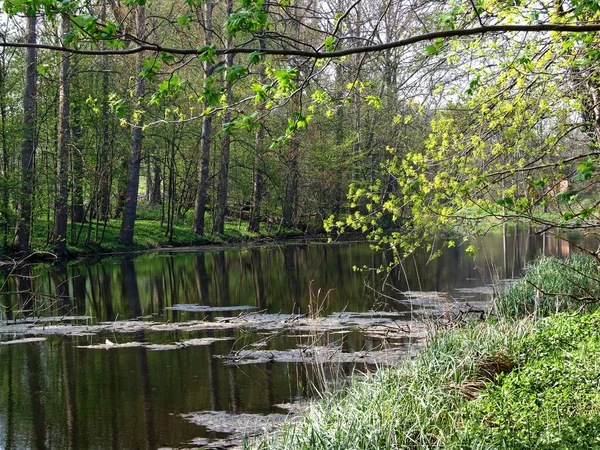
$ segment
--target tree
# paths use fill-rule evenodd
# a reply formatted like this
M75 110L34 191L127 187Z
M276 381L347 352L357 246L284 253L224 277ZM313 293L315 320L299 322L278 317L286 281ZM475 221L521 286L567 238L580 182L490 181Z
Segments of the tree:
M143 168L150 196L159 197L161 172L165 178L167 232L194 207L193 231L204 235L206 208L215 196L213 231L222 232L228 200L241 206L251 198L249 228L257 232L262 217L276 215L289 227L301 218L336 216L330 223L358 228L396 246L402 255L445 230L484 220L524 220L555 228L595 229L599 209L592 197L597 176L598 88L597 80L598 48L595 3L576 4L572 9L554 2L506 4L442 3L392 0L383 5L375 0L273 3L260 0L246 0L221 8L211 2L109 1L110 12L85 2L3 2L4 9L17 24L20 14L38 13L43 24L59 16L69 17L74 28L63 33L61 45L52 45L50 36L36 41L2 40L0 46L78 54L77 93L73 94L74 108L81 108L81 135L75 139L84 159L75 158L91 176L73 182L74 202L87 206L86 244L91 241L93 221L102 218L106 226L111 199L118 204L111 179L126 178L121 239L131 245L138 208L140 173ZM41 163L29 172L23 169L21 196L27 198L27 179L41 187L35 216L48 220L54 203L62 219L62 187L55 194L52 166L55 162L52 150L56 120L51 113L50 92L61 85L44 64L40 70L48 120L41 121ZM135 88L130 102L127 87L129 55L136 55ZM125 151L122 143L129 128L132 142L126 171L117 162ZM210 149L220 123L224 129L219 160ZM33 221L31 211L20 208L20 227ZM148 33L140 16L147 13L156 32ZM210 165L219 166L218 183L211 183L210 171ZM118 118L123 128L109 127L111 113ZM134 28L127 22L134 10L138 20ZM191 171L197 171L198 183L189 183ZM563 181L570 184L562 193L558 189ZM108 64L115 75L108 83ZM342 193L351 187L348 203ZM539 215L545 208L553 217ZM28 142L26 132L18 143Z
M57 180L57 193L55 201L54 236L54 242L58 256L64 257L67 252L67 220L68 186L69 145L70 131L70 54L64 54L60 67L59 96L59 109L58 120L59 124L58 137ZM67 35L70 30L70 18L66 15L61 16L61 35Z
M231 136L229 132L224 132L221 138L221 151L219 169L219 176L217 192L217 198L215 207L216 211L212 231L218 233L224 234L225 219L227 211L228 185L230 154L231 140ZM231 112L228 106L232 103L232 83L226 79L233 68L234 57L233 53L226 56L225 87L225 96L226 106L223 122L225 126L231 122ZM233 13L233 8L234 4L233 0L227 0L226 13L230 17ZM233 46L233 40L232 36L228 36L227 41L227 47Z
M35 149L35 130L36 124L35 109L37 88L37 50L35 46L36 42L36 19L35 10L29 11L26 18L27 29L26 42L31 45L26 48L26 65L25 88L23 102L23 135L21 155L21 188L18 206L18 218L16 234L14 244L22 254L29 254L32 216L33 190L33 172Z
M211 138L212 138L212 114L205 113L202 119L202 138L200 163L192 229L198 235L203 236L205 229L205 216L208 186ZM210 48L213 44L213 11L214 5L211 0L204 3L203 16L203 21L205 32L205 46ZM206 56L204 63L205 89L211 91L213 81L212 77L214 69L214 65L210 57ZM203 105L206 112L214 102L210 94L205 97Z
M134 93L134 100L135 108L131 134L132 147L129 165L125 202L123 212L123 216L119 238L126 245L132 245L133 241L135 221L137 210L140 170L142 154L143 130L142 131L143 110L139 109L145 92L145 79L142 73L144 66L144 58L142 53L138 53L136 60L136 70L138 74L136 78ZM140 40L146 40L146 7L142 5L138 5L136 12L136 33Z

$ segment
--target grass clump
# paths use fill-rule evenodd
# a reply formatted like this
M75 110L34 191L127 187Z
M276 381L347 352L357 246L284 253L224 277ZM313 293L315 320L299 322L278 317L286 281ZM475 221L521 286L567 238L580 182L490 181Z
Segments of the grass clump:
M439 333L416 359L405 361L396 368L384 369L354 380L340 393L326 398L312 408L306 416L280 433L268 436L256 444L256 448L265 449L349 449L441 448L453 439L467 399L461 392L461 385L477 378L479 362L485 360L486 356L509 351L528 331L528 325L511 327L509 333L502 322L477 324L459 331L444 331Z
M525 275L519 280L506 286L500 293L495 303L495 310L501 315L509 317L521 317L529 315L540 317L565 311L576 311L582 308L589 312L597 309L597 303L595 299L600 298L600 275L598 267L598 261L590 255L584 254L574 254L565 259L561 259L554 257L543 257L533 262L526 268Z

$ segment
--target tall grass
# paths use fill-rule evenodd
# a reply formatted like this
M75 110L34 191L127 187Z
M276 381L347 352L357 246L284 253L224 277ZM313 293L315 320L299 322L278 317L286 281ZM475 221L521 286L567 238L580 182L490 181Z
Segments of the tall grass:
M461 411L468 400L459 389L467 380L477 377L478 363L501 350L510 349L528 332L530 325L525 322L507 330L505 323L478 323L460 332L446 331L439 333L416 359L405 361L397 367L390 369L383 369L354 380L338 394L327 397L310 409L306 416L275 434L269 435L254 443L253 448L266 449L358 449L439 448L451 440L460 421Z
M382 370L355 380L343 390L315 405L307 414L278 432L263 437L253 443L247 444L247 448L281 450L370 449L569 449L582 450L600 447L600 392L597 387L600 374L600 312L576 315L566 313L536 321L526 318L515 321L508 319L470 324L466 328L439 333L416 359L403 361L398 367ZM508 370L501 372L483 370L500 361L508 361ZM474 387L472 395L465 395L466 388Z
M563 260L553 257L544 257L533 262L526 268L524 276L519 280L506 286L500 293L495 302L495 311L501 315L511 317L521 317L529 315L540 317L565 311L571 311L583 309L590 311L596 310L598 306L596 299L600 299L600 273L597 260L589 254L574 254Z

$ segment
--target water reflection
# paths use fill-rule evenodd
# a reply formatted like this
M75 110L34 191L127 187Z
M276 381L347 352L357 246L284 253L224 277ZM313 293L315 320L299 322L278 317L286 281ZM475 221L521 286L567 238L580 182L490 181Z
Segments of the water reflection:
M311 294L330 292L322 314L343 310L359 312L377 308L404 311L413 307L398 292L408 290L441 291L459 297L458 289L480 286L494 279L517 276L527 261L545 252L567 255L575 248L564 241L533 234L525 230L506 229L507 233L490 236L476 243L480 250L474 260L460 247L450 249L438 259L429 262L428 254L417 255L387 276L387 285L374 271L366 273L352 271L353 265L375 267L389 262L390 254L371 251L366 244L321 245L309 244L212 252L157 254L83 261L57 267L39 266L22 268L8 279L1 297L0 320L14 321L33 317L74 315L91 316L90 322L142 318L157 321L214 320L218 317L235 316L239 311L195 312L164 309L181 303L218 307L249 306L272 313L309 312ZM225 364L216 357L250 345L263 336L228 330L192 333L178 332L106 336L52 337L43 343L0 346L0 448L12 449L39 448L155 448L180 445L198 436L221 437L184 421L178 414L207 410L260 413L272 412L275 404L288 402L307 394L310 385L316 384L313 372L303 364L266 364L238 367ZM171 351L151 351L146 348L93 351L77 347L108 339L121 342L129 341L172 342L199 337L231 338L201 347L188 347ZM322 343L338 342L346 352L378 347L379 341L357 334L324 336ZM306 337L291 335L267 341L267 348L276 349L307 342ZM384 285L382 296L365 286L365 281L377 290ZM340 370L329 366L324 372Z

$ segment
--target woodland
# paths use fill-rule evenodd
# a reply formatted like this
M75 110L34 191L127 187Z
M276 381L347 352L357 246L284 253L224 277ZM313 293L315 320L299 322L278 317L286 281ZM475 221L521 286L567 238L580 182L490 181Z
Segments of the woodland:
M14 0L2 2L0 73L0 233L3 252L24 254L47 249L62 257L77 248L99 249L111 238L126 248L135 245L141 221L168 244L194 243L235 233L280 233L292 230L362 231L372 240L393 246L400 258L418 247L437 248L432 243L440 234L457 229L467 237L501 221L533 222L547 231L570 229L596 230L600 203L596 194L600 116L598 21L600 7L595 1L399 0L278 0L169 1L123 0ZM445 247L461 243L446 239Z
M581 449L600 448L599 248L596 234L600 225L600 2L589 0L0 0L0 266L12 258L2 309L0 388L6 448L27 448L12 439L36 439L32 448L51 448L55 436L44 422L63 428L64 448L101 448L144 429L145 448L172 447L185 439L172 424L192 411L220 412L227 403L236 414L255 402L238 409L237 365L220 364L215 356L243 354L225 341L269 352L266 368L244 390L258 399L260 416L276 407L271 380L281 378L286 388L312 385L276 355L307 354L324 346L350 358L365 351L385 349L393 338L411 351L388 367L343 377L344 386L325 391L293 422L244 444L246 449L439 448ZM370 242L345 246L305 245L182 254L180 259L125 255L68 265L66 256L326 232L332 237L351 231L359 232ZM231 325L236 318L247 324L253 310L277 322L250 344ZM33 276L27 260L44 254L61 258L55 271ZM477 249L478 237L499 226L497 261ZM164 342L185 327L206 347L187 354L183 342ZM336 325L321 332L316 325L343 315L352 316L352 333ZM111 423L113 439L88 440L88 423L102 437ZM331 295L339 295L341 307L324 317ZM233 387L222 404L217 381ZM83 358L82 341L102 351ZM210 395L197 376L204 369L212 387ZM469 259L461 273L458 262L467 252L481 259ZM376 333L367 334L366 320L379 320ZM44 396L59 407L43 414ZM117 349L134 345L137 351L120 357ZM439 255L444 267L437 273L430 261ZM343 270L363 263L367 274ZM305 318L311 329L290 329ZM171 353L146 355L157 345ZM315 364L326 386L328 371ZM75 368L88 363L90 377ZM560 257L548 257L551 242ZM303 397L285 393L285 403ZM416 323L424 335L411 336ZM97 419L101 408L110 420ZM80 406L89 400L89 416ZM215 341L226 349L217 355Z

